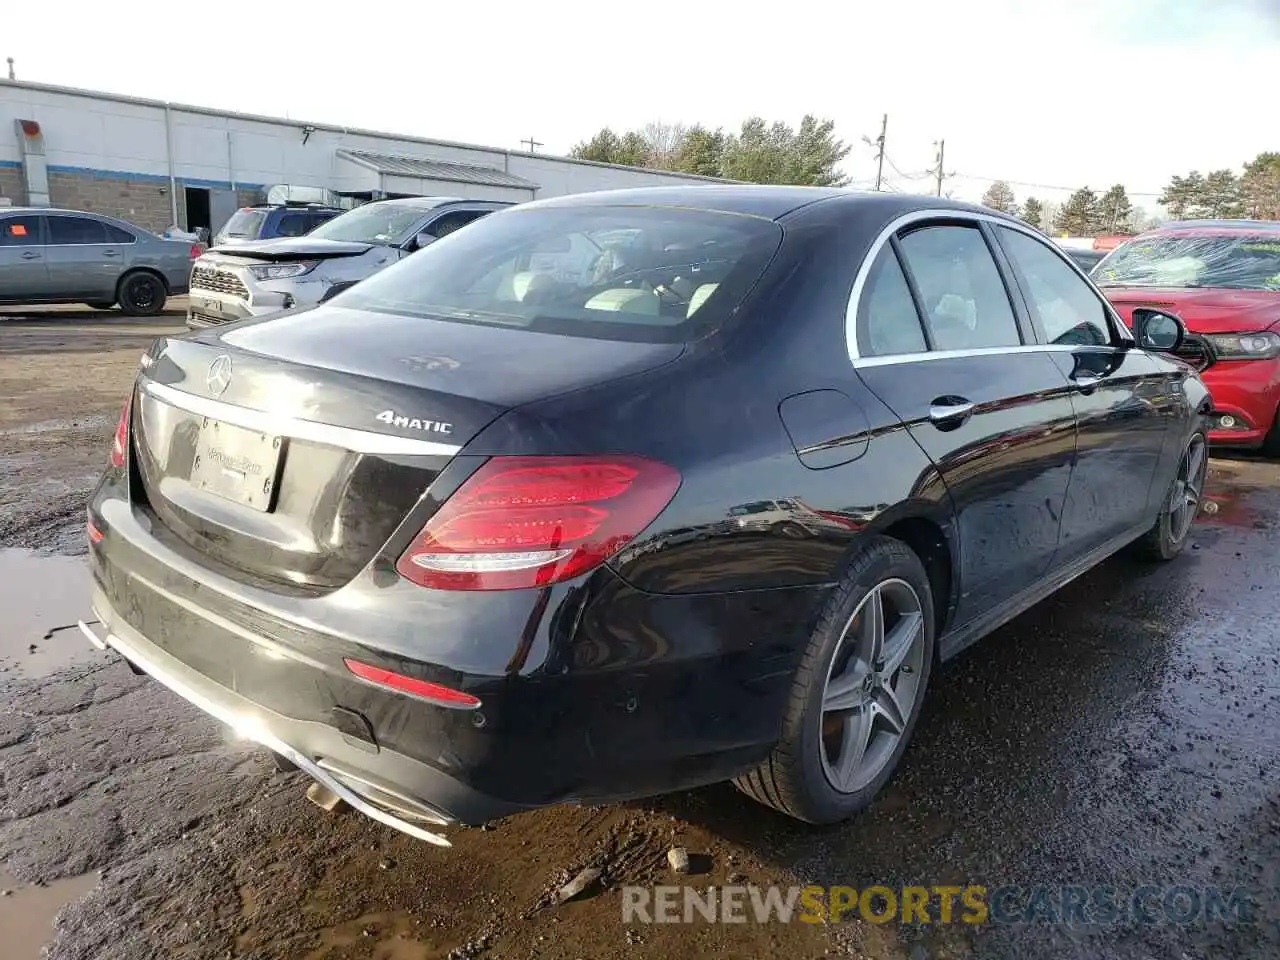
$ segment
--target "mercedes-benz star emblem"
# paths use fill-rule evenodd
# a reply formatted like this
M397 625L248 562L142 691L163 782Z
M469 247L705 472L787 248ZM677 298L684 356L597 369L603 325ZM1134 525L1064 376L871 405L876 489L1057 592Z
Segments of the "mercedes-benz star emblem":
M232 359L226 355L221 355L214 359L209 367L206 378L206 384L211 394L216 398L224 393L230 384L232 373Z

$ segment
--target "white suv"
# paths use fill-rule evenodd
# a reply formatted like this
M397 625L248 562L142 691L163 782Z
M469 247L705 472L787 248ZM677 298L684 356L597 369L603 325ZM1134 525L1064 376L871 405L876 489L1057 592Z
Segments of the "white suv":
M295 308L315 305L333 293L350 286L454 230L510 204L496 201L474 201L455 198L425 197L371 202L335 217L305 235L212 248L192 266L187 324L191 328L207 327Z

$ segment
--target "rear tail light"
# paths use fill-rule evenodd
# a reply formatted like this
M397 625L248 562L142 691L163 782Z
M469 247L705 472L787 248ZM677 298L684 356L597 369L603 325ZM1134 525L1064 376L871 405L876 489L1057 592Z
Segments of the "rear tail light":
M118 423L114 436L110 454L110 462L113 468L122 468L125 464L126 453L128 442L129 425L132 396L126 402Z
M439 705L462 709L473 709L480 706L481 701L470 694L428 681L411 677L344 657L344 664L352 674L376 685L385 687L423 699Z
M87 537L90 543L95 545L101 543L104 538L104 533L94 524L91 514L86 517L86 531Z
M421 586L449 590L499 590L538 587L573 578L601 564L647 527L669 503L681 483L678 472L667 465L637 457L494 457L477 470L437 512L398 561L399 575Z
M203 244L197 243L191 246L189 255L192 260L199 259L204 253L206 249Z

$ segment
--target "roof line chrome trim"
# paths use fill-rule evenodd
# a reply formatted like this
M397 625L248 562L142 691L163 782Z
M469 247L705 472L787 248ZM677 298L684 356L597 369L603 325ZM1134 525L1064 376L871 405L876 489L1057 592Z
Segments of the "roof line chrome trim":
M340 447L359 453L373 455L454 456L463 448L459 445L396 436L321 423L238 406L221 401L194 395L148 379L141 379L140 389L159 400L197 415L264 433Z
M846 344L849 357L856 364L864 360L899 359L921 356L911 354L880 358L861 358L857 342L857 314L871 268L882 249L897 232L914 223L931 220L971 221L975 224L983 222L1021 232L1053 249L1052 243L1043 234L1026 224L995 215L952 208L927 208L909 212L896 217L884 227L870 246L859 267L850 295L846 311ZM1136 343L1125 324L1119 322L1114 310L1105 296L1087 275L1064 253L1060 258L1085 281L1104 305L1121 337L1130 344ZM996 353L1031 347L1043 347L1056 346L1049 344L1023 344L1018 347L996 348ZM946 351L947 354L968 354L972 351Z

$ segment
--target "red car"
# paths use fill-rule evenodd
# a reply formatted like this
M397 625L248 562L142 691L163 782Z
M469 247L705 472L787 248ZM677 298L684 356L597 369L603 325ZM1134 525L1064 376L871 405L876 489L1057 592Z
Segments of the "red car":
M1153 308L1179 315L1191 334L1178 353L1199 368L1215 404L1210 439L1215 444L1262 449L1270 456L1280 456L1280 231L1280 223L1237 220L1174 222L1143 234L1116 249L1094 268L1091 276L1129 324L1135 307Z

